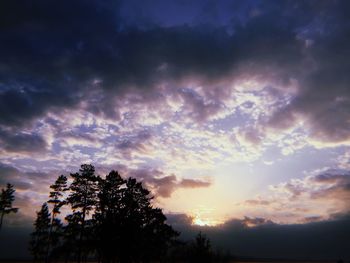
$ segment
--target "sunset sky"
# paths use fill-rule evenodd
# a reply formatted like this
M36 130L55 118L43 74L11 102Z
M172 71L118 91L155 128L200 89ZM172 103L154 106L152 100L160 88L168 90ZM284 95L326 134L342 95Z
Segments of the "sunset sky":
M36 211L47 198L50 184L60 175L78 171L80 164L92 163L100 176L115 168L125 177L132 176L142 180L155 196L155 204L171 216L184 215L193 224L215 226L234 220L243 220L249 228L268 221L283 225L333 220L348 215L350 208L350 1L209 1L184 0L113 1L0 1L0 184L2 188L8 181L16 187L16 205L20 210L18 215L8 218L7 224L19 225L31 224Z

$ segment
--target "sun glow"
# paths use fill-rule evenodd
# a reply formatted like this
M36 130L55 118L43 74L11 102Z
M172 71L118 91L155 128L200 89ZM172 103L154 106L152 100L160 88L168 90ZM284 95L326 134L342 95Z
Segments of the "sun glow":
M216 221L206 220L208 219L202 219L197 217L193 219L193 223L194 225L203 226L214 226L218 224Z
M214 226L218 225L222 223L223 222L213 217L213 215L214 209L206 208L208 207L201 206L194 212L192 218L193 218L192 223L193 225L204 226Z

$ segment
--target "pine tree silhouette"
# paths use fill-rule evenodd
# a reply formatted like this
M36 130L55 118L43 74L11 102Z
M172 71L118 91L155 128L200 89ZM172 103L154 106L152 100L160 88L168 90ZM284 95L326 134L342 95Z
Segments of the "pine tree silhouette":
M47 255L47 244L49 236L50 226L50 215L47 203L44 203L41 208L37 213L37 217L34 224L35 229L34 231L31 235L30 248L29 248L31 253L34 257L34 260L38 261L45 260Z
M71 192L67 200L72 208L75 220L74 222L79 224L80 228L78 242L77 247L78 245L77 261L80 262L82 261L83 241L84 243L85 233L87 222L86 216L94 209L97 203L98 178L95 174L95 170L94 166L87 164L83 164L80 169L78 173L71 174L73 181L69 188Z
M94 216L94 220L96 232L97 249L102 262L111 262L115 261L120 252L118 252L120 243L122 242L120 233L121 229L121 206L122 206L121 202L123 190L122 186L127 182L123 179L122 179L119 173L115 171L111 171L104 180L100 178L99 185L99 192L98 196L99 200L96 212Z
M48 240L47 245L47 249L46 262L48 262L50 253L55 247L59 241L59 237L62 232L62 224L60 219L56 218L59 213L60 215L60 208L65 204L65 200L63 198L64 192L68 190L67 187L67 179L64 175L60 175L57 179L54 184L49 187L53 190L50 193L48 203L53 205L51 215L51 219Z
M61 253L61 257L63 254L66 262L73 256L77 259L78 254L81 250L79 252L79 248L78 245L80 240L79 240L81 229L81 211L80 213L79 211L72 214L67 215L65 218L66 222L67 220L67 224L65 227L64 225L63 243L60 249Z
M2 189L1 191L0 200L0 230L1 230L3 222L4 216L11 213L16 213L18 212L18 208L13 208L12 205L15 198L14 194L15 192L14 186L8 183L6 186L6 189Z
M61 175L51 187L49 203L54 205L50 216L46 202L42 207L37 216L30 246L33 255L36 260L49 259L60 258L64 257L66 262L73 259L79 262L85 261L90 257L95 260L97 255L99 262L108 263L117 262L121 263L159 261L165 258L167 251L179 234L171 226L166 224L166 218L160 208L154 208L152 204L152 197L149 190L143 187L142 183L133 178L123 179L118 172L112 171L104 178L95 175L95 168L91 165L81 165L79 172L71 175L73 181L68 188L69 194L66 200L63 200L63 193L67 188L67 178ZM73 212L65 217L67 224L62 227L58 215L63 204L69 204Z

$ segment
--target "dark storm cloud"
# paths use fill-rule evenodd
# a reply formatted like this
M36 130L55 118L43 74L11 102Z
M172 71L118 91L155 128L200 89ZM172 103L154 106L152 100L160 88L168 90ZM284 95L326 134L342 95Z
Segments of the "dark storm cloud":
M115 96L121 97L133 88L140 91L147 89L149 93L160 83L164 81L181 85L182 80L195 79L209 86L215 86L217 81L237 78L242 75L246 77L260 75L282 85L295 78L300 86L298 93L286 108L276 111L268 125L285 128L291 125L297 116L301 115L305 118L313 136L330 141L341 141L348 138L350 98L348 85L349 81L349 20L346 15L350 8L348 1L244 1L240 4L225 2L224 12L220 6L210 1L202 5L200 19L186 25L188 19L180 15L176 21L166 20L166 16L144 28L137 22L132 22L132 12L119 1L33 1L2 1L0 8L0 57L0 124L7 126L19 127L48 112L78 105L82 101L87 101L86 110L113 118L120 118L114 100ZM192 117L197 121L201 121L216 113L222 106L219 101L212 100L206 103L191 93L183 93L184 100L191 105ZM154 9L148 9L145 19L152 20L152 12L160 13L167 12L169 5L155 4ZM225 24L209 18L225 16Z
M2 131L0 127L0 140L1 148L9 152L41 152L45 151L47 145L45 140L40 135L36 134L31 134L22 132L18 133L14 133L11 131L3 130Z
M0 102L2 124L11 125L21 125L55 107L67 107L79 102L81 89L92 79L98 76L98 70L103 68L104 63L108 64L106 60L106 50L108 50L108 43L99 43L99 39L106 40L107 31L113 32L114 28L114 18L114 2L110 2L107 7L105 3L95 2L77 1L73 3L48 1L23 2L19 1L3 1L0 8L1 22L0 26L1 36L0 54L2 58L0 64L1 89ZM88 41L89 51L84 53L84 41Z
M21 127L50 111L59 112L64 108L82 107L79 103L86 100L85 110L115 119L120 118L115 98L138 89L150 93L162 82L183 86L185 80L194 80L212 89L222 80L231 80L258 75L271 81L271 85L286 85L293 79L297 81L299 90L288 106L275 112L268 124L277 128L288 128L300 116L305 119L313 137L327 141L340 142L348 138L350 97L348 85L349 81L349 18L350 4L346 1L311 1L245 1L233 3L225 2L223 8L213 1L188 3L186 9L192 9L187 15L167 16L169 10L183 10L186 4L177 1L172 9L170 4L154 2L152 8L141 8L147 4L137 2L138 8L147 12L139 20L133 12L135 4L122 1L34 1L2 1L0 5L0 117L2 126ZM214 97L207 102L189 91L180 95L189 106L191 117L198 122L205 121L224 106ZM130 147L126 141L121 147Z
M263 258L304 259L322 259L335 260L340 258L349 259L350 255L348 248L348 237L350 233L350 221L349 216L344 216L328 221L313 222L302 224L279 225L265 218L255 218L233 219L220 226L210 227L203 227L191 225L191 219L185 215L167 215L171 223L177 230L181 231L181 237L186 240L193 240L195 235L200 231L205 234L211 239L213 247L217 247L225 250L229 250L233 255Z
M216 80L229 77L242 63L246 64L245 69L251 74L260 69L281 67L285 71L295 68L302 57L299 43L295 37L294 29L299 24L291 13L280 13L282 6L268 6L260 16L252 16L247 24L234 23L235 33L230 35L225 27L196 25L191 26L179 25L165 28L155 25L146 30L128 27L125 16L121 19L119 13L119 1L100 1L96 2L80 1L71 2L37 1L33 2L7 1L1 3L1 39L0 54L2 59L0 63L1 91L0 95L1 105L1 124L12 126L19 126L51 110L68 107L72 107L82 100L90 101L87 109L95 113L107 115L114 118L118 115L111 102L117 93L120 97L131 87L142 89L150 89L165 80L172 82L188 78L198 78L214 84ZM89 99L97 88L102 88L101 93L93 99ZM279 76L283 80L288 79L285 72ZM218 107L214 104L208 109L216 111ZM300 12L300 8L295 8L296 13Z
M297 116L301 116L309 127L311 131L311 135L323 141L330 142L339 142L349 139L349 135L350 125L349 121L350 115L350 92L349 85L350 79L348 73L350 69L349 57L350 51L350 40L348 36L350 31L350 25L348 15L350 8L349 1L338 1L337 5L333 5L329 2L323 2L323 6L327 6L328 10L325 10L319 17L315 17L310 25L305 27L300 28L300 32L299 36L310 42L310 47L306 48L305 54L305 58L309 60L309 68L303 68L304 72L297 77L300 86L300 90L296 96L287 107L277 112L271 121L272 124L284 128L283 126L290 126Z

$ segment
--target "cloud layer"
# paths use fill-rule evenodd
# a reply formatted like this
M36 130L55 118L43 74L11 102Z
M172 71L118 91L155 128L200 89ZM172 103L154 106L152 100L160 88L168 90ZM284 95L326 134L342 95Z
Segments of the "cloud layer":
M256 209L259 208L265 211L266 215L270 214L276 219L280 218L282 222L292 222L297 220L301 223L313 221L320 221L330 219L337 215L350 212L350 207L349 203L350 197L350 190L349 186L350 180L350 172L346 170L334 170L331 169L323 171L317 171L312 174L300 179L291 179L290 181L271 186L267 194L253 199L246 200L243 205Z
M231 15L231 22L216 24L209 20L185 25L179 21L170 27L160 23L152 23L146 28L142 28L139 23L124 13L129 7L127 3L116 1L101 1L92 5L80 0L68 6L64 3L49 4L45 1L23 4L13 3L2 3L1 90L1 125L15 130L43 117L49 112L80 108L97 115L118 120L122 117L120 101L128 100L133 103L161 104L164 91L183 102L185 114L194 121L200 123L220 113L226 108L225 98L233 91L228 88L243 79L259 81L254 88L259 89L266 85L273 87L270 92L294 93L289 102L275 107L265 119L258 120L259 124L284 129L296 125L297 121L304 121L313 139L337 143L348 141L349 93L347 86L349 65L347 57L348 43L346 36L349 29L346 14L349 7L345 0L335 3L304 1L297 3L290 2L237 4ZM199 94L190 86L203 86L203 94ZM287 90L291 83L295 83L296 93ZM185 85L186 89L176 90ZM201 23L208 22L204 28ZM236 19L240 15L243 21ZM4 135L4 140L11 140ZM16 19L12 14L17 13Z
M16 185L18 192L17 205L21 207L23 219L35 215L25 207L38 206L46 198L49 184L60 174L75 171L81 163L93 163L102 174L111 169L118 169L124 176L135 176L151 189L159 202L169 211L184 205L170 203L178 193L198 194L191 202L214 204L201 195L203 189L215 191L217 204L220 197L228 208L221 214L222 220L231 218L240 210L246 209L242 215L270 219L250 220L251 225L274 222L304 223L331 219L333 215L349 212L349 164L350 122L349 59L350 5L348 1L175 1L153 0L149 2L131 1L48 1L23 2L14 0L0 2L0 185L10 182ZM189 215L198 204L187 204Z

